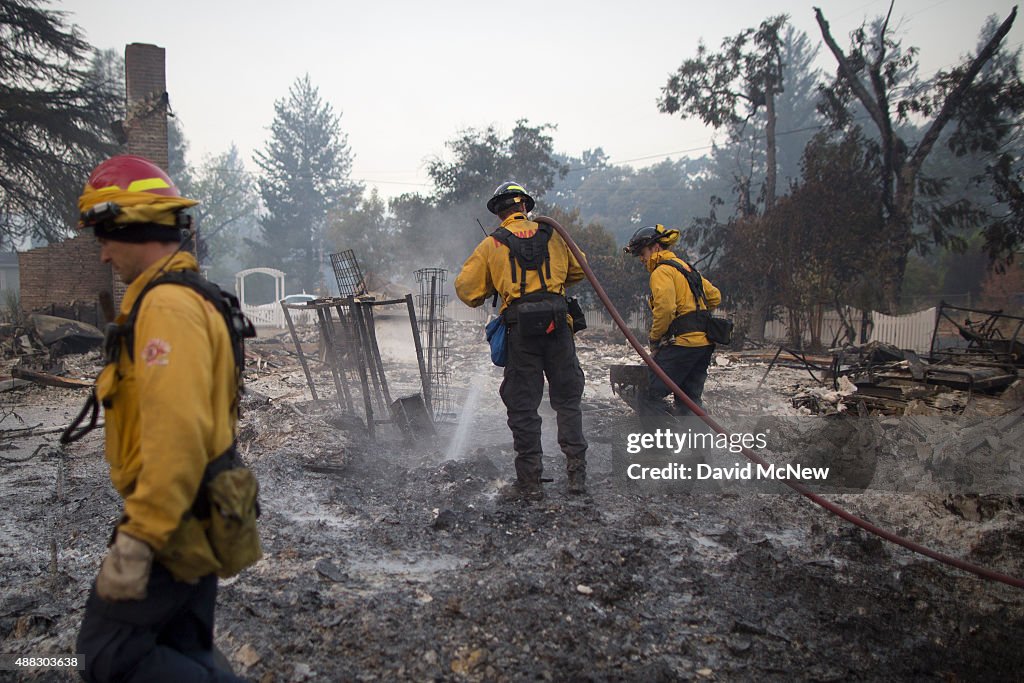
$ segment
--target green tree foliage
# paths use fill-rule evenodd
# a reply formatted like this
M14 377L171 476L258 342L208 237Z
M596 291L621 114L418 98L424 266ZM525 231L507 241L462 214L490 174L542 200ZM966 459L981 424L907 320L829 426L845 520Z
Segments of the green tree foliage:
M118 51L109 48L101 50L93 50L90 62L88 80L91 87L109 95L96 104L106 106L107 110L101 115L104 122L111 123L124 120L126 103L125 64L124 58Z
M781 53L785 91L776 97L776 112L778 123L776 134L779 181L782 187L800 177L804 149L821 127L824 120L817 108L822 73L814 65L818 58L819 46L812 43L807 34L787 25L783 34Z
M620 252L613 235L602 224L592 221L584 225L580 217L580 212L578 208L568 212L554 207L547 214L564 226L573 239L585 254L596 257L614 255ZM567 226L572 225L572 230Z
M943 282L944 272L938 253L920 254L915 252L909 255L904 277L902 298L903 304L901 309L911 312L925 308L943 292ZM949 303L960 304L959 299Z
M809 328L812 347L821 348L821 334L822 312L830 306L843 315L848 304L863 309L872 308L884 299L883 283L879 277L876 253L864 247L882 229L883 221L877 197L878 191L875 181L879 160L875 149L866 142L859 129L853 129L843 139L832 142L823 133L815 137L805 150L802 179L789 196L789 216L772 216L776 223L769 231L782 249L783 266L777 279L782 302L792 313L791 331ZM852 332L854 322L847 319L847 329Z
M428 163L427 171L435 187L434 201L440 208L468 202L484 202L502 181L515 180L523 184L535 199L541 199L558 178L566 173L567 167L556 158L553 151L553 140L547 132L556 129L551 123L531 127L526 119L520 119L511 133L504 137L492 126L482 130L468 129L445 144L454 158L449 162L436 158Z
M201 203L191 210L197 229L199 259L209 269L211 280L228 283L239 265L245 238L255 236L258 229L258 199L254 180L245 168L237 148L233 143L226 152L205 159L196 173L188 195Z
M39 0L0 0L0 247L7 247L27 236L53 241L66 236L77 219L77 198L90 171L102 159L115 151L110 128L111 113L124 103L98 70L93 71L93 53L77 29L66 25L60 13L47 9Z
M546 133L554 127L549 125L531 126L526 119L517 122L511 134L504 136L493 127L464 130L446 144L452 158L448 161L437 158L428 163L428 172L434 184L434 191L431 195L406 194L393 199L389 204L391 225L389 230L403 246L392 255L392 271L407 271L426 266L457 268L483 236L476 222L480 220L487 234L498 226L485 207L495 188L503 181L513 179L523 184L540 205L537 210L544 211L543 198L567 167L555 156L551 137Z
M786 306L791 343L800 344L804 331L809 330L813 347L822 347L821 330L822 314L829 306L844 314L846 305L870 308L883 294L877 272L877 253L865 247L881 228L882 222L875 179L879 162L875 147L866 141L858 128L834 142L825 134L817 135L804 151L802 179L773 208L760 216L744 216L728 227L729 247L716 270L715 283L735 297L755 295L754 288L765 285L770 295L768 304ZM853 329L853 321L847 321L848 331Z
M187 158L189 143L183 129L183 125L177 117L170 117L167 122L168 144L168 165L167 172L178 188L186 197L192 193L194 170L188 162Z
M778 184L785 193L787 183L799 179L804 148L819 128L822 122L817 110L820 72L813 67L819 48L812 47L806 34L786 25L780 49L785 90L775 96L776 131L775 138ZM714 193L727 205L735 204L735 214L749 215L759 211L767 196L767 146L766 117L753 116L741 123L726 125L727 138L714 145L706 161L708 181L716 178L721 188Z
M261 218L261 243L254 257L263 265L274 266L286 272L294 286L313 292L320 284L324 233L330 211L350 206L360 194L361 188L350 180L352 158L345 134L340 131L340 114L336 114L330 104L323 101L307 75L296 80L289 90L288 96L275 102L275 117L271 125L271 136L262 151L256 153L255 160L261 171L257 184L266 211Z
M984 164L984 175L979 174L974 177L979 187L988 181L987 192L974 201L974 206L986 207L980 219L985 248L998 273L1013 260L1016 252L1024 241L1024 132L1021 128L1021 115L1024 110L1024 85L1020 77L1021 48L1014 51L998 50L982 69L977 87L968 91L955 130L948 140L948 149L960 159L971 157ZM981 43L999 31L997 19L991 16L981 34L978 50L984 49Z
M612 164L601 147L586 151L578 157L563 157L569 173L556 183L547 200L561 207L580 207L582 218L602 223L623 243L638 226L660 223L685 229L691 247L715 238L713 230L721 226L717 214L729 213L725 206L739 205L738 213L755 211L758 196L751 196L751 188L764 187L765 165L765 117L748 114L737 123L722 123L727 133L726 139L705 156L663 161L641 169ZM785 90L776 94L775 100L779 130L777 136L779 177L783 180L799 178L802 150L818 125L817 102L818 73L812 66L817 50L811 46L806 35L787 26L782 33L781 54Z
M380 279L393 274L393 263L396 256L402 251L393 239L395 226L387 211L387 206L375 188L367 195L363 195L355 205L332 213L330 219L327 240L333 254L350 248L355 252L362 271L367 278Z
M798 70L798 97L806 94L806 79L815 77L806 55L796 52L807 47L806 40L789 28L786 14L765 19L757 28L749 28L723 40L720 53L712 53L701 43L696 57L686 60L669 79L658 102L661 111L695 117L716 128L727 128L730 144L715 147L712 154L717 177L731 179L736 201L736 212L740 218L755 217L761 204L766 212L772 209L777 195L779 102L786 90L789 71ZM769 311L767 283L754 284L755 295L750 299L747 327L752 338L761 340ZM710 216L699 223L706 228L717 229L717 222ZM764 179L759 192L755 193L754 180L760 177ZM785 113L795 116L801 108L791 106ZM794 121L792 131L800 130L801 121ZM715 203L723 203L721 196L716 196Z
M593 221L583 224L579 209L567 210L553 207L546 213L565 229L585 254L588 263L616 307L624 314L636 309L649 292L647 273L637 259L623 254L614 237L602 224ZM585 281L571 288L570 295L578 297L584 306L599 307L601 303L589 282Z
M991 254L1011 254L1024 235L1016 232L1014 220L989 221L986 211L964 200L922 206L921 198L941 197L947 188L946 178L927 178L921 170L948 125L956 124L948 142L955 154L995 153L1013 132L1024 109L1024 90L1016 70L1016 59L1002 62L1004 68L985 68L1000 53L1002 42L1015 20L1016 9L984 39L977 52L952 69L940 71L925 82L917 78L916 48L903 49L889 27L892 5L888 17L853 31L847 52L838 46L820 9L814 11L825 42L839 66L835 83L822 90L826 98L822 108L837 128L851 125L853 101L863 107L877 130L881 161L876 182L886 224L873 241L884 263L885 310L896 311L909 252L925 238L944 245L955 230L975 226L984 229ZM1009 172L1010 182L1001 186L1010 192L999 195L999 159L992 164L997 196L1008 197L1019 184ZM925 121L917 140L907 140L898 126ZM929 234L915 233L915 225L925 223ZM1013 168L1012 160L1005 167Z
M573 207L579 208L584 219L597 221L609 226L617 237L620 226L628 224L630 209L613 197L635 172L631 167L610 165L607 155L601 147L584 151L579 157L559 156L559 160L567 170L566 174L556 180L547 199L548 204L566 209Z
M566 177L558 182L550 195L550 203L563 208L579 207L582 219L606 225L618 244L624 244L638 227L659 223L685 229L692 227L700 220L708 217L712 210L711 198L729 193L729 183L711 174L708 158L668 160L640 169L608 164L606 154L600 148L585 153L580 157L564 157L570 170Z
M388 204L390 216L389 232L401 247L393 250L390 271L393 275L407 275L418 268L431 267L456 266L468 255L468 251L480 235L470 212L460 218L452 218L448 212L438 209L429 198L417 193L405 193L390 200Z
M743 123L763 109L765 126L764 146L766 158L764 197L766 208L770 208L776 195L777 171L776 146L776 97L784 91L783 70L783 29L789 19L785 14L764 20L757 29L749 28L734 36L725 38L718 53L710 53L703 42L699 43L696 57L685 60L676 73L670 76L658 102L659 110L671 114L679 113L683 118L695 117L716 129Z

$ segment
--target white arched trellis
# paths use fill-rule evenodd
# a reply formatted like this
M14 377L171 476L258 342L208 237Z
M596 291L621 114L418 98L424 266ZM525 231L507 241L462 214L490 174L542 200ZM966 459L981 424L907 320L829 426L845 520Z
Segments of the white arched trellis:
M285 323L283 313L279 303L285 296L285 272L276 269L264 267L257 267L240 271L235 274L235 291L244 312L255 325L283 327ZM249 305L245 298L245 279L252 274L263 274L273 277L275 281L275 298L273 303L259 305Z
M279 301L284 298L285 280L285 273L277 269L262 267L257 267L240 271L235 274L235 286L236 294L243 305L247 304L245 297L245 278L254 274L264 274L273 277L275 281L275 301Z

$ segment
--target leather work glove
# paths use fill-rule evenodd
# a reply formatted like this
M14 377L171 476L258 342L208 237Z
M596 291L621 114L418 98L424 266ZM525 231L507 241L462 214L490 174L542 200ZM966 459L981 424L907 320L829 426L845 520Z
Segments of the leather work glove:
M96 580L96 591L101 598L111 601L140 600L146 597L146 588L150 574L153 555L152 549L146 543L118 530L115 542L109 549Z

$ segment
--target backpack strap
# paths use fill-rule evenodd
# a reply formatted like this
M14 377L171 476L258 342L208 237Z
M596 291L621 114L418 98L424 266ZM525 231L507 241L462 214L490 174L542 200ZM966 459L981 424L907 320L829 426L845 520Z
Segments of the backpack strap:
M224 318L231 339L236 367L244 367L244 339L256 337L255 330L251 323L243 314L237 298L192 270L179 270L168 272L152 280L142 291L134 303L125 322L121 326L124 330L125 345L132 360L134 351L134 327L142 301L147 293L155 287L166 284L174 284L188 287L210 302Z
M695 302L703 302L705 310L710 310L704 291L702 278L701 274L690 266L689 270L680 263L673 260L669 260L660 262L657 267L666 266L671 266L680 272L685 279L695 299ZM698 306L696 310L700 310Z
M685 279L695 299L695 310L678 316L672 320L666 333L663 338L672 337L691 332L707 332L707 319L710 315L710 307L705 296L701 274L691 267L688 271L681 263L674 260L668 260L660 262L657 267L670 266L679 271ZM704 310L699 307L698 302L703 302Z
M516 266L516 262L511 240L515 236L510 231L503 227L500 227L492 232L491 236L509 249L509 257L511 273L511 279L513 283L517 283ZM525 283L525 273L523 279Z
M549 242L552 235L552 229L550 225L546 223L539 223L537 236L543 235L543 239L545 250L544 267L548 279L551 279L550 259L551 261ZM542 291L547 292L548 290L546 281L539 266L537 270L541 283Z
M238 411L241 396L244 392L243 372L245 359L244 339L256 337L255 328L242 311L237 297L204 278L198 272L187 270L166 272L149 282L140 293L122 324L108 324L105 341L107 364L116 363L123 349L127 350L129 358L134 362L135 324L143 301L148 292L159 285L172 284L188 287L210 302L223 318L228 331L232 349L237 387L231 410ZM89 427L73 435L71 427L64 433L67 438L79 439L95 426L97 407L87 405L73 424L77 428L91 407L94 414ZM94 393L90 400L96 401Z
M236 394L232 404L232 410L238 411L241 396L244 392L244 383L242 376L245 361L244 348L244 339L256 337L255 328L242 311L237 297L205 278L195 271L187 270L169 271L150 282L144 289L136 300L124 326L128 326L126 345L132 358L134 343L134 325L143 296L154 287L166 284L173 284L188 287L210 302L221 315L225 322L231 343L235 367L235 375L237 386Z
M552 227L545 223L540 223L536 232L529 237L520 237L505 228L499 228L492 232L491 236L508 248L512 282L520 284L520 296L525 296L526 282L526 271L535 270L538 274L542 292L548 292L548 281L551 277L550 254L548 243L552 234ZM529 243L536 246L527 253L524 243ZM543 259L538 257L543 249ZM518 275L516 265L518 262Z

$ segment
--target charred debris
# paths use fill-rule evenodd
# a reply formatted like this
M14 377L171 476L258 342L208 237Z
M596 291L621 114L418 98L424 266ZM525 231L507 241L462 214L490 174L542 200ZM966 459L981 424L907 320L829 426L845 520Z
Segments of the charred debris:
M943 302L938 307L928 355L878 342L835 349L829 357L811 356L787 349L788 354L806 368L821 385L823 389L803 392L793 398L793 405L815 414L851 413L859 416L946 415L987 416L1020 415L1024 410L1024 385L1019 376L1024 363L1024 318L995 311L956 307Z

